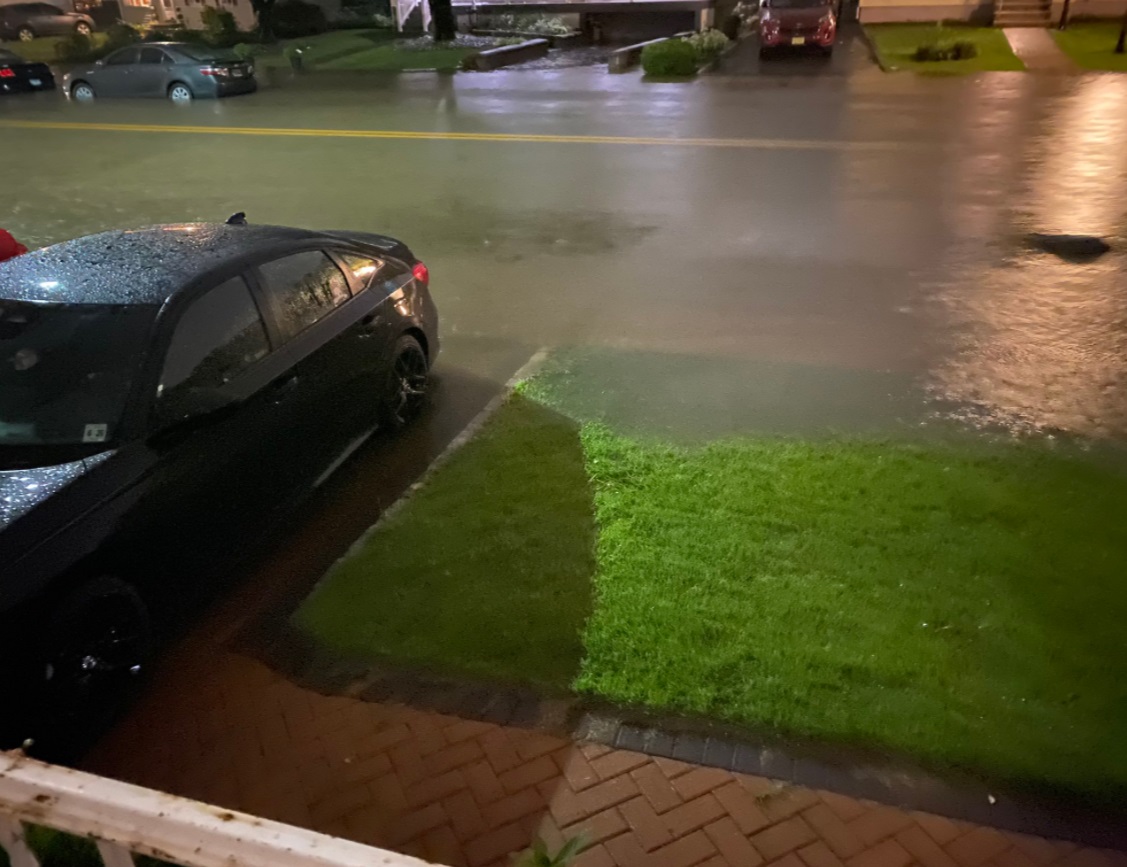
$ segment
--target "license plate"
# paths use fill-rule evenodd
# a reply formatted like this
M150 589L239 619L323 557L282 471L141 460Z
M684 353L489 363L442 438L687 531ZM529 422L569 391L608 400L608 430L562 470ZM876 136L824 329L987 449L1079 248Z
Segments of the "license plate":
M42 83L41 79L35 78L30 78L29 81L30 85L34 87L39 87Z
M804 45L806 41L805 37L798 36L800 37L793 37L791 41L791 45Z
M245 77L245 71L241 69L234 69L233 72L233 77L238 78Z

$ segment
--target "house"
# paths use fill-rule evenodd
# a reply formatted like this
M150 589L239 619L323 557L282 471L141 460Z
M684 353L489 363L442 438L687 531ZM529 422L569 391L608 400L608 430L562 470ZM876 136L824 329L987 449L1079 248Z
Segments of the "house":
M981 24L1008 23L1049 26L1059 23L1066 0L859 0L858 17L864 23L901 22L967 21ZM1127 8L1127 0L1070 0L1070 16L1114 17L1123 15Z

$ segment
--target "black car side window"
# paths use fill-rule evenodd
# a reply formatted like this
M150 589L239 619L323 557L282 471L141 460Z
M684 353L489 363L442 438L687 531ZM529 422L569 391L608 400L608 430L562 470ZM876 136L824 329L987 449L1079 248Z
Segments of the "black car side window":
M158 393L162 404L171 405L173 416L185 416L208 407L202 402L197 406L192 392L214 390L222 386L256 361L268 354L270 348L264 323L243 278L237 277L219 285L194 301L177 323L165 361Z
M401 286L408 271L405 266L393 260L382 260L350 253L342 253L341 259L347 268L364 290L376 287L384 294L389 294Z
M342 272L326 254L320 251L312 251L289 256L263 264L260 269L265 286L273 300L279 327L284 337L288 339L304 330L351 297L348 284Z
M156 65L162 64L165 60L165 55L160 49L149 47L145 47L140 50L139 61L140 64Z

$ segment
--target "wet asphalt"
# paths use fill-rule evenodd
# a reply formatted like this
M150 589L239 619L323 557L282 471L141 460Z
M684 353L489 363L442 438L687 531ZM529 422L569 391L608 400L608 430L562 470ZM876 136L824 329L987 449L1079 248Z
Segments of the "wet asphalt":
M2 222L29 244L40 245L99 229L162 221L221 218L242 209L255 221L386 231L406 239L431 266L446 334L537 348L587 344L817 367L849 389L858 369L898 376L921 418L936 409L1013 430L1055 430L1119 440L1127 433L1127 77L1111 75L1057 77L1003 72L948 80L881 73L851 43L829 64L816 57L782 57L778 70L801 68L805 74L758 73L759 60L687 84L651 83L590 68L449 76L279 76L254 96L177 107L161 102L134 101L77 106L58 98L6 99L0 104ZM1114 250L1095 262L1071 263L1029 248L1024 237L1033 232L1090 234L1106 238ZM544 136L538 141L318 137L322 130L384 130L483 136ZM816 400L788 393L797 426L834 424ZM855 403L882 415L886 395L857 392ZM83 125L57 129L13 128L20 121ZM305 129L309 135L235 134L245 130ZM168 132L175 125L226 132ZM720 375L717 400L732 397ZM450 352L445 363L474 365ZM125 123L154 131L113 129Z

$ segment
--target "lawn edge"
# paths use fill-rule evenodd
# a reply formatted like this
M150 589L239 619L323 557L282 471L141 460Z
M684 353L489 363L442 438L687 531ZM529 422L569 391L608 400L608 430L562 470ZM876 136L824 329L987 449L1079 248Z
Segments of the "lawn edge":
M549 357L549 347L541 346L529 358L507 381L499 393L492 398L447 445L430 464L419 478L380 514L376 521L337 558L314 585L306 600L312 600L322 589L328 580L343 563L359 553L382 527L406 505L420 489L427 485L434 474L477 434L486 423L510 398L519 384L533 376Z

